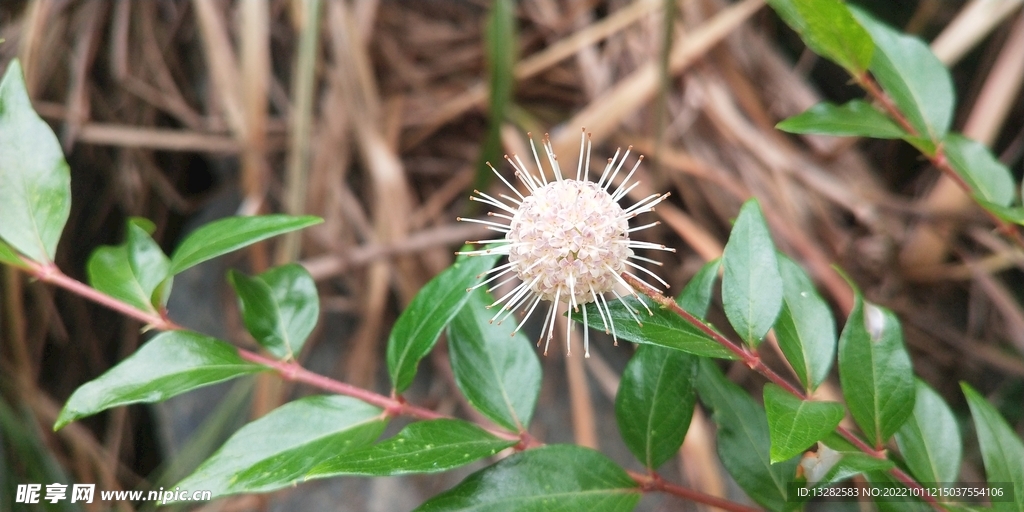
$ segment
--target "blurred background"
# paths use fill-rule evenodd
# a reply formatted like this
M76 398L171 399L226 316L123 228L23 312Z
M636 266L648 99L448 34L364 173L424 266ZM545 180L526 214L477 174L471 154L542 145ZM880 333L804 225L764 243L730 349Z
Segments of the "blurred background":
M483 162L489 160L511 178L503 153L530 154L525 133L550 134L562 162L576 162L581 126L593 134L595 167L626 144L646 155L632 201L658 190L673 194L656 212L663 225L643 232L643 239L678 248L677 254L653 254L676 294L703 262L719 256L740 203L752 196L760 199L777 246L807 268L842 324L852 305L852 292L830 265L842 266L872 300L898 312L917 374L939 391L965 421L968 412L956 382L966 380L988 396L1020 434L1024 430L1024 254L1000 236L980 210L904 142L787 136L773 125L823 100L839 102L863 96L840 68L816 58L761 0L424 0L36 0L0 2L0 69L20 57L35 107L57 132L72 170L72 211L56 260L65 272L84 281L87 257L101 244L121 243L127 217L143 216L156 222L155 238L168 253L190 229L225 215L282 212L321 215L324 224L206 263L177 278L169 308L173 319L192 328L253 349L224 276L229 267L255 273L296 258L314 274L322 298L322 319L299 360L315 371L387 394L383 346L398 312L427 280L451 263L458 246L487 232L454 218L483 212L467 199L473 188L498 190ZM195 391L162 404L114 409L52 433L55 416L72 391L133 352L146 338L138 323L4 267L0 273L0 510L15 510L14 489L20 483L97 483L97 490L173 487L241 425L296 397L315 392L267 375ZM1020 180L1024 170L1024 17L1021 0L855 1L888 22L927 41L953 74L958 100L954 128L987 144ZM550 351L533 432L540 440L595 446L628 468L640 470L618 438L612 406L619 373L633 350L597 338L589 360ZM268 495L232 497L199 506L198 510L407 510L459 481L479 465L440 476L319 481ZM699 407L680 457L663 468L665 478L714 494L744 500L717 463L712 426ZM454 385L443 343L422 365L410 401L476 420ZM967 434L962 480L981 481L984 475L973 436ZM696 510L695 505L660 496L645 496L641 510ZM750 389L759 389L760 379L739 365L729 375ZM150 510L147 503L94 504L89 510ZM777 369L785 364L768 344L761 352ZM727 325L719 308L709 316L718 327ZM838 394L836 377L821 392ZM75 509L65 500L52 509Z

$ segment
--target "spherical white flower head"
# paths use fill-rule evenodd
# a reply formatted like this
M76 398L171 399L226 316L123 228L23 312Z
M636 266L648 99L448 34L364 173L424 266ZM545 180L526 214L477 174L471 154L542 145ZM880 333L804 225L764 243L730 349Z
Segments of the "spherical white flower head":
M617 283L616 277L626 269L626 260L634 253L628 246L628 222L621 208L606 191L591 181L561 180L548 183L523 200L512 220L505 238L511 242L508 258L511 268L523 282L535 283L529 288L543 300L553 301L558 294L563 302L584 304L594 301L594 295L613 291ZM562 295L558 292L566 288L569 292Z
M473 288L480 287L508 274L513 276L492 286L489 291L518 277L520 284L488 307L502 305L492 320L504 321L515 311L525 308L527 313L512 333L518 332L541 301L551 301L541 336L546 332L545 355L553 334L556 317L561 304L565 304L569 315L566 337L567 348L574 314L583 318L585 355L589 357L589 317L579 309L581 304L593 303L602 321L617 343L617 337L604 293L613 293L639 324L638 311L623 300L619 290L640 298L621 275L625 274L642 281L630 268L642 271L668 288L666 283L652 272L629 260L633 259L659 265L657 261L635 255L633 249L652 249L674 251L662 245L631 240L628 234L659 224L655 222L629 229L628 220L650 210L669 195L653 194L624 209L617 203L639 183L627 184L642 162L643 155L613 191L608 191L631 151L630 146L619 160L619 150L609 160L597 183L589 181L589 158L591 145L585 131L581 139L580 156L575 179L564 178L546 134L542 145L555 178L549 183L532 140L531 145L539 173L535 177L517 156L505 157L529 192L523 195L492 167L493 171L519 198L499 193L499 199L479 191L471 198L501 210L487 215L507 220L507 224L477 219L458 219L485 224L491 229L505 234L503 239L474 241L469 243L501 243L498 247L463 253L469 255L506 254L509 262L486 272L493 275Z

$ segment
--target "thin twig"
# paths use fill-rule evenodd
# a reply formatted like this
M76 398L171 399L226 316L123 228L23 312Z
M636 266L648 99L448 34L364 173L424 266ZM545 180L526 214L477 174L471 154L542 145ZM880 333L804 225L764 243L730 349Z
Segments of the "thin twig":
M750 368L799 399L805 401L811 399L807 394L791 384L764 363L758 354L753 350L729 340L702 321L686 311L670 298L663 295L647 284L625 273L622 276L633 288L654 300L665 308L677 314L737 356ZM861 451L876 459L888 460L885 449L874 449L843 426L837 426L835 431ZM888 472L898 480L911 489L924 489L921 485L909 475L896 466ZM922 493L923 499L937 510L944 510L938 502L926 493Z

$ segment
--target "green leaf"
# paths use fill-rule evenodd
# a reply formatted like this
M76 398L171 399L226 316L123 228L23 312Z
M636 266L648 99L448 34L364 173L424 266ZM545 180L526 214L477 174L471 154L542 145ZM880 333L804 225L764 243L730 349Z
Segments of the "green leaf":
M2 263L20 268L28 268L15 250L2 240L0 240L0 263Z
M540 364L535 351L525 336L520 333L512 334L514 323L491 324L492 312L485 307L493 301L488 293L481 288L471 293L469 301L454 318L450 325L448 342L450 361L457 385L471 405L497 424L513 431L524 431L530 422L540 390L542 373Z
M394 437L369 447L343 452L324 461L312 468L306 475L306 479L322 478L345 475L374 476L389 476L414 473L435 473L450 470L493 455L501 450L515 445L517 441L497 438L476 425L457 419L437 419L416 422L407 426Z
M991 212L999 218L1008 222L1017 224L1024 225L1024 207L1018 206L1005 207L997 204L988 202L977 197L978 202L982 207Z
M0 206L0 238L23 255L37 262L51 262L70 211L71 192L70 187L70 171L57 138L49 126L34 111L26 90L20 62L16 59L10 62L0 82Z
M696 400L693 384L697 374L697 358L691 355L657 346L647 345L638 348L623 372L615 402L616 419L623 439L632 453L649 469L655 469L671 458L679 449L690 424Z
M127 234L125 243L117 246L101 246L93 252L87 264L87 272L90 284L96 289L131 305L140 310L159 314L159 307L163 305L165 296L163 284L169 287L169 260L157 243L153 240L144 228L129 220L127 224Z
M951 165L957 173L971 188L975 197L983 201L1003 207L1008 207L1013 203L1016 189L1013 177L1007 167L993 156L990 150L981 143L958 134L950 134L946 136L943 142L945 153Z
M230 271L228 277L238 296L241 313L247 329L260 344L278 358L293 359L299 352L317 322L319 314L319 299L314 279L304 267L294 263L273 268L257 276L249 277L234 270Z
M615 463L599 452L575 445L549 445L515 454L491 466L472 474L455 487L427 501L415 510L425 512L470 510L477 511L499 511L536 512L579 510L594 512L628 511L635 507L641 496L638 484Z
M864 72L871 63L874 50L874 42L866 30L857 22L843 1L837 0L791 0L802 19L805 30L798 30L805 43L816 53L833 61L854 75Z
M921 137L936 141L942 139L948 130L951 122L955 100L952 82L949 72L924 42L915 37L905 35L878 21L864 11L854 7L850 9L860 23L872 35L876 48L870 69L876 79Z
M917 498L882 496L873 497L874 504L879 512L930 512L936 509ZM903 483L899 481L887 472L877 471L864 472L866 481L873 486L882 486L895 489L902 489L906 487ZM950 507L944 503L942 507L948 510Z
M211 490L214 497L246 492L265 492L286 487L304 480L305 474L316 465L339 454L364 447L378 437L388 422L380 409L353 398L333 395L308 396L288 403L241 428L228 439L221 448L176 486L185 489Z
M787 460L801 454L836 428L844 416L844 407L836 402L802 400L792 395L777 385L769 383L764 387L763 396L771 440L771 463Z
M234 347L222 341L189 331L170 331L159 334L144 344L133 354L97 378L79 387L71 396L57 418L54 429L57 430L77 419L94 414L109 408L136 403L149 403L158 402L193 389L266 370L268 368L242 360Z
M683 309L701 319L705 317L711 302L714 291L714 285L717 279L722 259L717 258L708 262L692 277L676 300Z
M295 216L275 214L271 215L230 217L211 222L195 230L176 248L171 258L171 273L175 275L193 266L216 257L272 237L321 223L323 219L313 216Z
M431 351L444 328L462 308L470 298L467 289L480 282L484 272L495 264L498 255L486 255L460 258L450 267L435 277L420 290L396 321L389 337L386 354L388 369L395 392L401 393L412 383L419 361Z
M776 251L759 205L755 198L744 203L730 235L722 256L724 271L722 282L723 305L727 318L740 336L751 346L756 346L775 322L782 306L783 294L783 282L779 270Z
M962 382L961 386L971 411L985 467L987 483L1005 482L1013 485L1014 502L993 502L993 510L1024 510L1024 444L1000 413L969 385Z
M921 482L955 482L959 474L961 460L962 444L959 427L955 417L950 409L939 395L921 380L916 379L916 396L912 415L896 433L896 441L911 473Z
M826 102L820 103L797 115L786 119L776 125L778 129L792 133L866 137L893 139L905 137L907 133L887 116L863 100L853 100L839 106Z
M779 345L783 353L807 391L813 391L827 377L835 356L837 342L835 321L829 306L817 292L812 281L799 265L784 255L779 254L779 267L783 280L784 301L782 309L774 326Z
M787 501L787 482L794 481L799 459L795 458L787 461L773 464L770 455L771 438L765 411L741 388L727 379L711 360L701 359L697 385L698 393L702 402L714 412L713 419L718 426L718 452L723 465L736 482L754 501L771 510L787 510L797 507L800 503Z
M627 297L619 301L610 302L606 311L618 337L636 343L660 346L700 356L727 359L737 359L738 357L706 334L673 312L658 306L652 308L653 315L647 315L644 306L640 304L639 300L632 297ZM599 311L594 303L588 303L584 307L588 322L594 329L604 329L609 332ZM639 325L631 313L630 309L641 312L637 315L643 323Z
M839 369L841 385L845 395L848 409L870 443L879 448L894 434L913 412L915 392L911 361L903 343L903 336L899 321L892 311L865 302L857 291L855 305L850 314L839 341Z

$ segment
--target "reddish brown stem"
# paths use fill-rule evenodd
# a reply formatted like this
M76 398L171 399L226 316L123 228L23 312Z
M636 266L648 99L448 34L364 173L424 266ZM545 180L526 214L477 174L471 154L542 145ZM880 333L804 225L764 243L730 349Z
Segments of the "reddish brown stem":
M760 509L740 504L708 494L669 483L660 478L656 472L650 475L632 471L628 471L629 475L639 484L644 491L659 491L696 502L706 504L723 510L735 512L758 512Z
M282 379L306 384L323 390L358 399L381 408L388 417L402 415L424 420L447 418L451 417L407 403L400 395L386 396L311 372L294 361L280 361L240 348L235 348L244 360L272 368ZM64 274L53 263L45 264L24 260L24 268L37 279L63 288L159 330L179 330L184 329L167 318L165 314L144 311L103 293ZM630 472L630 476L638 483L645 492L658 491L731 511L748 512L758 510L746 506L663 481L656 472L649 475ZM520 441L513 447L517 452L545 445L525 431L515 433L494 429L485 429L498 438Z
M887 114L909 134L914 137L922 136L899 109L892 100L866 72L853 77L855 81L885 110ZM931 155L922 152L937 169L952 180L970 197L974 197L971 187L952 166L945 154L943 146L939 143L936 147L935 153ZM986 208L982 207L987 216L993 221L999 230L1011 238L1020 248L1024 249L1024 236L1014 224L1004 220Z
M684 319L740 358L746 365L783 389L802 400L809 400L809 395L791 384L764 363L756 352L725 337L704 322L688 312L672 299L663 295L657 290L625 272L622 276L632 287ZM836 431L861 451L877 459L888 460L884 450L874 449L843 426L837 426ZM896 479L911 488L920 489L921 485L899 468L894 468L889 471ZM943 510L936 500L925 493L921 493L925 500L937 510Z

